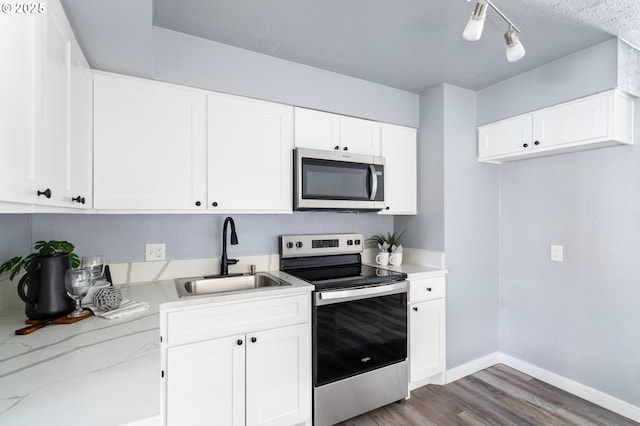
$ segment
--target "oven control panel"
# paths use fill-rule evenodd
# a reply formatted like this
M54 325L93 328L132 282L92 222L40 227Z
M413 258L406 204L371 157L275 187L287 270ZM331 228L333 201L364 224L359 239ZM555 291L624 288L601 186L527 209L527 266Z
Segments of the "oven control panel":
M364 246L364 239L362 234L315 234L311 235L284 235L280 237L280 252L282 257L293 257L314 256L338 254L362 253Z

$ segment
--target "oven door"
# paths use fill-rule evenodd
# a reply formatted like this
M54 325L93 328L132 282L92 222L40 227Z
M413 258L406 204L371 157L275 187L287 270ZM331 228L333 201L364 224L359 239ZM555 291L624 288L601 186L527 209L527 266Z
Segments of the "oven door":
M386 285L363 288L315 292L313 316L313 342L314 386L320 386L405 360L407 356L407 281L401 281Z

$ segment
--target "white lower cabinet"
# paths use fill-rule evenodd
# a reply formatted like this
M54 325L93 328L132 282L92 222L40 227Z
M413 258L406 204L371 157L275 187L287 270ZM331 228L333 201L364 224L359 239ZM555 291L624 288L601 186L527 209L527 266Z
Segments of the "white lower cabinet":
M278 426L311 424L311 375L310 300L308 294L263 300L220 304L176 310L161 317L161 326L163 353L163 416L165 425L249 425ZM192 330L185 328L196 322L201 325ZM198 340L184 344L193 338Z
M410 370L409 374L410 390L430 383L437 384L445 384L446 356L445 293L445 275L432 278L409 278L410 283L409 300L409 358Z

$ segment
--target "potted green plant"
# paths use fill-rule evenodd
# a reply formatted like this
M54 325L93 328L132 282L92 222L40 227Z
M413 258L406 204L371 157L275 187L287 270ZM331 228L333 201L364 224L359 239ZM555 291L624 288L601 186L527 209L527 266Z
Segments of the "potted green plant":
M386 234L382 233L382 234L375 235L367 239L367 241L374 242L377 244L381 251L391 252L393 247L396 246L396 247L400 246L401 242L406 230L401 231L403 232L397 232L393 231Z
M12 258L0 265L0 275L11 270L10 279L11 281L22 271L28 271L30 265L32 260L35 256L57 253L69 253L71 265L74 269L80 267L80 259L78 255L73 252L75 246L71 243L67 241L60 241L52 240L50 241L38 241L34 244L34 248L36 251L26 256L27 257L17 256Z

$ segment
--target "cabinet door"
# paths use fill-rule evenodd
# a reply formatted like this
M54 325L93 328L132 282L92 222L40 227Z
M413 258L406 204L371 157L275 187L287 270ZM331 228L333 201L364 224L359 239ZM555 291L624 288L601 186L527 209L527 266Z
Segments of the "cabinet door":
M37 137L35 125L41 122L41 114L37 114L40 103L36 101L36 96L41 88L41 68L34 59L42 54L41 45L43 34L45 16L37 14L2 14L0 16L0 56L4 61L4 66L0 66L0 115L3 121L0 130L0 200L4 201L26 203L36 202L37 170L36 162L38 150Z
M416 129L391 125L382 125L382 154L385 158L385 209L379 213L383 214L417 214L417 152Z
M96 74L94 78L94 208L102 209L204 209L206 176L206 97L202 92L168 84L116 75Z
M531 115L525 115L483 126L478 128L478 156L479 160L504 155L516 153L531 149L532 143L532 119Z
M44 109L44 125L42 137L42 155L40 163L43 173L39 184L40 190L47 189L51 190L51 198L39 197L38 204L61 206L71 206L71 154L70 117L70 69L71 41L72 35L62 8L58 1L50 1L47 5L47 14L45 52Z
M92 73L76 41L71 44L71 63L70 86L71 95L70 102L70 137L71 141L70 166L70 197L67 201L77 208L92 208L92 177L93 171L92 154L93 150L92 81Z
M217 95L208 95L208 206L215 211L224 212L255 212L288 213L292 212L292 190L293 107L285 105L233 96Z
M228 425L239 426L245 424L245 335L234 336L169 348L167 350L167 360L166 383L167 389L166 426L189 425Z
M309 324L299 324L260 332L247 334L246 370L247 378L246 390L247 406L247 425L269 425L274 426L300 424L310 420L311 393L311 365Z
M295 146L300 147L324 150L340 150L340 116L335 114L301 108L295 108Z
M380 156L380 123L372 121L349 117L340 116L340 145L342 150L354 153Z
M535 148L543 148L551 146L588 141L592 139L599 139L606 138L609 133L609 92L601 95L571 102L537 112L533 114L533 139L540 143Z
M411 304L410 308L410 383L426 379L432 376L443 372L445 368L445 299L439 299Z

